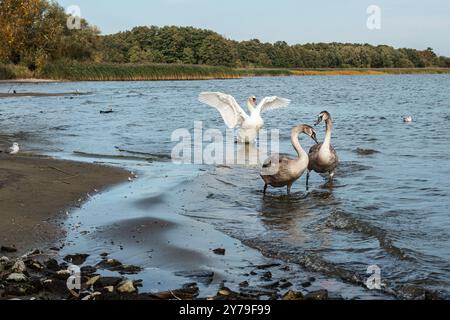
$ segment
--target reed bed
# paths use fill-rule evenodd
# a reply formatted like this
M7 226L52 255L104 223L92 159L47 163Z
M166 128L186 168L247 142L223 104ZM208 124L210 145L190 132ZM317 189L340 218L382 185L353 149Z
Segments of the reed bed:
M33 74L27 67L9 64L5 65L6 64L0 64L0 80L24 79L33 77Z
M121 64L91 63L61 63L47 64L40 72L33 73L23 66L5 65L0 64L0 80L6 80L32 78L38 78L67 81L141 81L152 80L156 81L167 80L200 80L223 79L234 79L244 77L269 76L316 76L371 75L394 74L450 74L450 68L404 68L358 69L354 68L344 69L291 69L269 68L235 68L215 66L167 64Z
M73 64L69 65L53 64L45 67L42 72L41 76L58 80L96 81L132 81L155 80L196 80L219 79L232 79L241 77L240 73L234 69L226 67L200 66L168 64L145 64L141 65L129 64Z
M348 75L352 76L363 75L369 75L404 74L450 74L450 68L390 68L368 69L358 69L351 68L347 69L296 69L292 70L292 74L300 76L327 76Z

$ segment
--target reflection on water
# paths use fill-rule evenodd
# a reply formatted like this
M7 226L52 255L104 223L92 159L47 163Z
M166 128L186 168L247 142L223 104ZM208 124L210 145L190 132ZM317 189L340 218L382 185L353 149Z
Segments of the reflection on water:
M257 78L223 81L90 83L62 83L19 86L17 91L35 91L64 92L79 90L93 93L89 96L0 99L0 131L11 134L28 148L40 150L57 156L113 163L142 162L142 174L148 177L161 174L159 166L151 165L169 162L172 148L171 133L180 128L193 129L194 121L203 121L205 128L224 128L223 122L217 112L198 103L197 96L200 91L221 91L233 94L242 102L252 93L260 97L274 94L290 98L294 102L288 109L271 112L266 119L267 129L279 129L281 133L281 153L294 153L290 141L290 130L295 125L314 122L319 112L327 110L332 114L335 124L333 143L342 159L333 188L328 188L320 176L313 173L310 192L306 192L304 177L294 185L293 196L287 197L284 189L272 189L265 198L262 193L263 185L257 166L246 165L204 166L165 166L166 174L176 182L171 193L176 195L171 201L184 214L208 223L266 254L297 263L310 270L360 285L364 282L368 265L380 265L386 291L401 297L423 297L434 292L449 298L450 255L450 218L447 211L450 206L450 143L448 139L449 122L450 75L415 75L407 76ZM255 146L237 146L238 159L254 159L259 154ZM195 178L177 174L178 170L190 170L201 174ZM413 115L415 123L403 124L403 115ZM159 199L148 199L141 202L141 209ZM115 112L107 115L98 112L112 107ZM324 137L323 128L317 128L319 140ZM305 139L305 150L311 146Z

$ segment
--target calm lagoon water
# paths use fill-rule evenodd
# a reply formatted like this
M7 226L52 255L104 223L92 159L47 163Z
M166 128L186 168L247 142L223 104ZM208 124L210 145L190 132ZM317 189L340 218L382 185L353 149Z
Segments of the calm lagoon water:
M134 194L171 193L170 205L178 209L178 213L211 226L268 256L295 263L311 272L359 286L365 281L368 266L375 265L380 267L385 292L404 298L422 297L424 288L443 297L450 298L450 140L450 75L409 75L405 76L302 77L245 78L241 80L173 82L97 82L34 84L15 85L16 91L51 92L71 92L77 90L91 94L68 97L0 99L0 131L10 133L29 150L34 150L62 158L104 162L129 168L139 173L144 180L128 186ZM255 166L174 165L169 159L175 143L171 141L172 131L181 128L193 129L195 121L203 121L205 128L225 128L217 111L196 102L200 91L220 91L233 94L242 105L248 96L279 95L293 100L289 108L266 114L266 128L281 130L281 152L294 153L290 144L290 130L294 125L314 122L321 111L326 110L332 114L335 124L333 143L340 155L341 161L334 187L329 190L320 176L313 174L310 192L305 191L304 178L294 186L295 195L286 198L284 190L273 190L265 199L262 194L263 185ZM112 218L100 215L96 224L108 224ZM412 115L415 121L409 125L402 122L403 115ZM0 91L7 92L12 85L0 84ZM318 127L318 137L324 138L324 127ZM99 114L110 107L116 112L110 114ZM137 215L153 214L151 208ZM90 206L99 210L94 198ZM303 140L306 148L312 144Z

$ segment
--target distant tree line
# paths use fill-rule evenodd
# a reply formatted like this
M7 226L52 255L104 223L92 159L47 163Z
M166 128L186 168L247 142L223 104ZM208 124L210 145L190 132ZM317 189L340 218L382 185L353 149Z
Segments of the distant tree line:
M188 27L177 27L173 26L163 27L150 26L152 27L137 27L129 31L103 37L103 60L111 62L126 62L141 63L145 62L168 63L202 64L241 67L313 68L417 68L438 66L443 67L450 67L450 59L445 57L438 57L431 48L422 51L413 49L397 49L384 45L376 46L365 44L326 43L289 45L285 42L263 43L256 39L242 42L230 40L212 31Z
M300 44L290 45L285 42L265 43L255 39L241 42L228 39L213 31L189 27L164 26L137 27L129 31L102 36L97 28L89 25L84 19L79 30L69 30L66 25L67 17L63 9L57 3L44 0L0 0L0 62L25 65L32 70L41 68L47 63L67 60L72 61L120 63L152 63L203 64L217 66L244 67L309 68L401 68L450 67L450 58L437 56L431 48L425 50L407 49L397 49L385 45L375 46L367 44L332 43Z

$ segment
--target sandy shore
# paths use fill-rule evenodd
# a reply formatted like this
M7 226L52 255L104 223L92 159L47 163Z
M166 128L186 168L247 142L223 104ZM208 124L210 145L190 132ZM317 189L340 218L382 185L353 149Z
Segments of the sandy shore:
M40 83L49 83L58 82L62 82L61 80L45 79L37 79L33 78L31 79L16 79L0 80L0 83Z
M120 169L76 162L58 160L32 155L10 156L0 154L0 218L2 222L0 226L0 246L15 246L20 253L35 248L48 246L63 235L63 230L58 225L59 220L70 207L78 206L86 198L88 193L92 194L108 186L125 181L129 177L129 173Z

